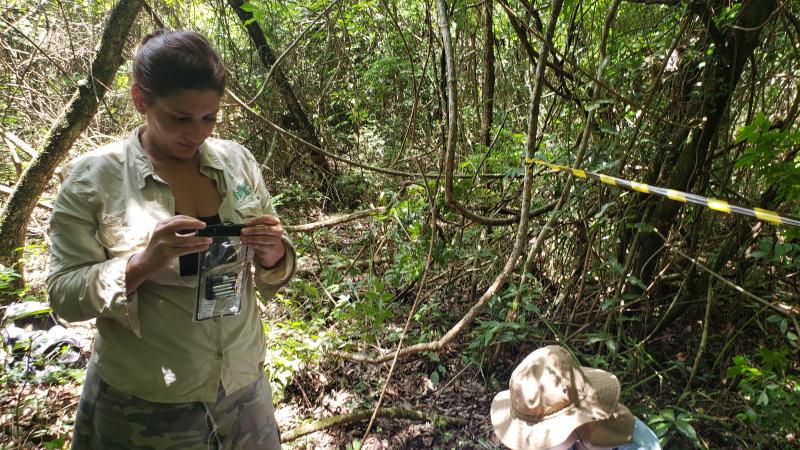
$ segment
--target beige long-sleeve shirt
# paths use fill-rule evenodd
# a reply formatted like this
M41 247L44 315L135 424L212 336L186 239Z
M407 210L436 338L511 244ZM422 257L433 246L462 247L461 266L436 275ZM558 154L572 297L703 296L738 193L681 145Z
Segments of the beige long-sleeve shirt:
M96 318L97 332L91 360L101 377L113 387L149 401L167 403L215 400L220 382L228 393L252 383L259 376L265 352L265 338L257 307L256 287L267 302L294 275L296 256L290 241L285 236L286 256L278 267L266 270L255 261L245 283L240 314L199 322L193 321L198 275L180 276L178 257L166 269L152 275L130 295L126 295L125 274L128 258L145 249L156 222L175 215L174 200L170 187L156 174L140 143L137 128L128 138L80 156L65 166L65 178L55 202L50 231L52 245L47 283L50 302L54 311L67 321L81 321ZM215 181L222 199L219 214L222 222L243 223L245 219L275 212L255 159L247 150L235 142L209 138L199 147L200 172Z

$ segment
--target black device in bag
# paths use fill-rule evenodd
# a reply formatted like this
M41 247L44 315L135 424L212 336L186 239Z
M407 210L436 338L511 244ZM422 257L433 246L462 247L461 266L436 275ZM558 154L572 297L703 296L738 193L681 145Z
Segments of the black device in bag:
M198 278L198 285L194 320L199 321L231 315L240 314L244 285L248 268L248 262L251 256L248 247L242 245L238 237L244 225L223 224L221 225L211 225L202 230L198 230L197 235L212 237L213 241L207 250L199 253Z
M210 237L225 237L240 236L242 228L244 228L244 224L217 224L215 225L210 225L203 229L197 230L197 236Z

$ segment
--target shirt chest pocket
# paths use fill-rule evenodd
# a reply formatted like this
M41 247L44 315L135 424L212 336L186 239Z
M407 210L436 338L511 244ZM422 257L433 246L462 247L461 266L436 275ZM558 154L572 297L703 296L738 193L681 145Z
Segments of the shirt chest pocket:
M233 208L237 217L235 218L242 223L246 220L260 216L264 214L260 201L255 195L245 201L236 203Z

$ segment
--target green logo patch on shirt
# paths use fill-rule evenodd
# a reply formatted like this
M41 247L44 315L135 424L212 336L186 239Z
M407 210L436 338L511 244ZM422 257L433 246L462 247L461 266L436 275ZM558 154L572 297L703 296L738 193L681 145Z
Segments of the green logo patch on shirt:
M244 198L252 195L252 190L248 185L244 184L239 184L234 191L234 197L239 201Z

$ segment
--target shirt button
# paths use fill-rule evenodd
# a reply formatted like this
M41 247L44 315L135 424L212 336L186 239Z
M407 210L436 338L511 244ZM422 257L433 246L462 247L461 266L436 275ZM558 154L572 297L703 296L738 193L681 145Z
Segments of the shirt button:
M215 352L214 355L214 359L221 360L223 355L222 352Z

